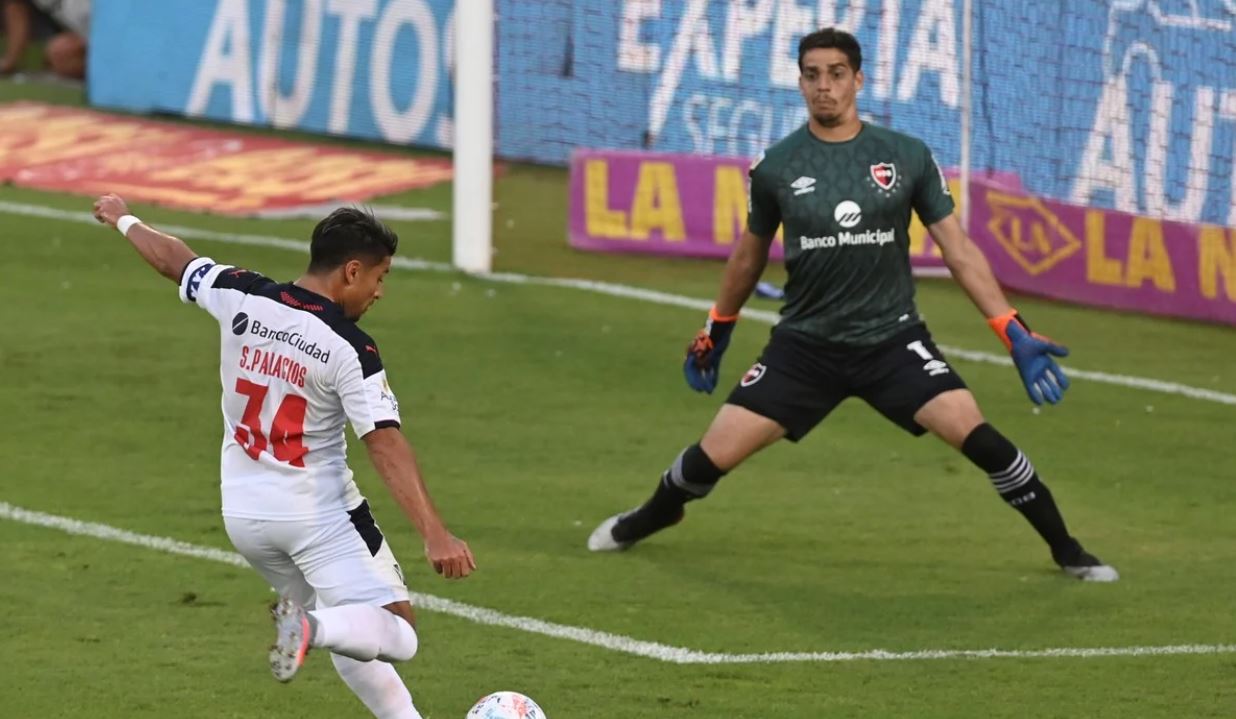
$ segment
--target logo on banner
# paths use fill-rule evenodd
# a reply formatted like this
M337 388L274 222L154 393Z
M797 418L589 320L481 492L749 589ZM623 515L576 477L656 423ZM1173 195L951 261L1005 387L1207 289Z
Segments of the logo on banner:
M1081 249L1081 243L1071 230L1061 222L1059 218L1034 197L1012 195L990 191L987 195L987 202L992 214L987 224L987 228L1006 251L1030 275L1039 275Z
M766 372L766 366L760 363L756 363L749 369L740 381L740 387L748 387L760 381Z
M873 180L880 188L887 191L892 189L896 183L897 179L897 172L894 163L879 163L870 166L870 173Z

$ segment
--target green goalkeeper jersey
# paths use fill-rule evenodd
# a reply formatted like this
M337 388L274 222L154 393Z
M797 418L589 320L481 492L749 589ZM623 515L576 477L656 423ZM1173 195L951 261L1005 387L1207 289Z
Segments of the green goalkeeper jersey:
M948 216L955 208L945 180L925 143L915 138L864 122L859 134L849 141L832 143L815 138L805 125L764 152L751 166L749 230L758 236L771 237L782 224L788 277L780 327L801 331L829 343L862 346L877 344L907 327L921 322L915 306L908 233L912 208L928 226Z

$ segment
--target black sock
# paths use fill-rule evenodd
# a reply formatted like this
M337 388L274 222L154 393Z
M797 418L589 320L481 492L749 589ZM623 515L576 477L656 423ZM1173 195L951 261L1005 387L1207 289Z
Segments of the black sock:
M622 521L614 531L615 539L624 540L619 535L645 536L650 533L676 523L683 516L683 507L686 502L706 496L725 473L718 468L697 443L683 450L668 469L663 473L653 494L644 504Z
M662 475L656 491L643 508L653 515L665 516L670 515L675 517L680 514L683 504L689 501L702 498L711 492L717 483L725 473L717 467L697 443L686 448L679 454L671 465Z
M961 451L969 459L988 474L996 490L1004 500L1023 515L1049 546L1056 561L1067 564L1081 549L1076 540L1071 537L1050 491L1040 480L1032 464L1012 443L988 423L978 426L965 440Z

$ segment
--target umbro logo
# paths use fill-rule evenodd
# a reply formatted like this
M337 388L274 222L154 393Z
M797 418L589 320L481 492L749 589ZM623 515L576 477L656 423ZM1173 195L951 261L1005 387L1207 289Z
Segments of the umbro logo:
M801 176L790 184L794 191L795 196L813 192L815 188L816 179L811 177Z
M945 362L938 359L933 359L923 364L923 370L927 372L930 376L936 376L942 374L946 374L950 372L948 365Z

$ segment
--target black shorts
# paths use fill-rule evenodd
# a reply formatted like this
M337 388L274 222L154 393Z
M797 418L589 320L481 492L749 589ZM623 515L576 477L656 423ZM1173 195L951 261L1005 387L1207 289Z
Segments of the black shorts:
M869 347L846 347L827 344L802 333L790 330L775 330L758 361L745 375L729 396L727 403L743 407L777 422L786 429L788 440L798 441L845 399L852 396L860 397L887 418L918 437L927 431L913 419L915 413L931 399L944 392L967 387L934 344L926 327L918 323L882 343Z

